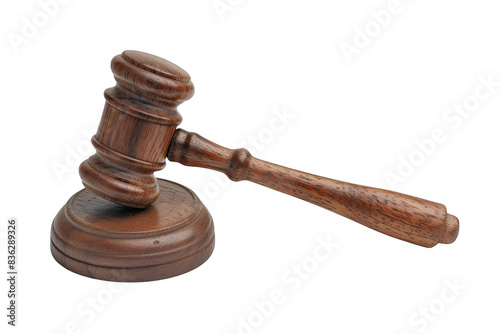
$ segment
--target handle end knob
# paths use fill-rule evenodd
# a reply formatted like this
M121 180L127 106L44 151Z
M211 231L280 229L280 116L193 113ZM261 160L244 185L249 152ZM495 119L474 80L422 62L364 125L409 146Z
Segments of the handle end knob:
M439 243L448 244L450 244L454 242L458 235L459 231L459 220L454 216L450 214L447 214L445 222L445 229L439 241Z

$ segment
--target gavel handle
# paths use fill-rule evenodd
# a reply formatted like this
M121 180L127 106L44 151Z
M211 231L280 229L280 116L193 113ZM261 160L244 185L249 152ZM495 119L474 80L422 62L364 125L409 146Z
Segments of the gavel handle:
M233 181L248 180L304 200L334 212L387 235L425 247L432 247L439 243L451 243L456 239L460 224L455 216L448 214L444 205L400 193L343 182L298 171L254 158L246 149L231 150L216 144L196 134L177 128L170 144L167 156L170 161L179 162L184 165L207 168L223 172Z

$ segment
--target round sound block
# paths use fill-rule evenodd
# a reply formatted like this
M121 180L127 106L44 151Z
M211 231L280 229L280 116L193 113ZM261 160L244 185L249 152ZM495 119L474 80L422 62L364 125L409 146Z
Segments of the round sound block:
M158 179L160 194L156 202L145 209L130 208L103 199L85 189L73 195L53 220L51 234L51 250L54 257L62 266L78 274L103 280L125 282L137 282L164 279L185 273L199 266L209 258L214 248L214 231L212 219L207 209L190 189L170 181Z

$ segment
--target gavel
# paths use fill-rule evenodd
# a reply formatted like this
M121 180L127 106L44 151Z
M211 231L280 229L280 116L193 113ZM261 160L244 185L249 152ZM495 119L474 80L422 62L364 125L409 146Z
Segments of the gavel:
M79 171L86 190L118 205L114 210L126 210L127 206L137 214L142 210L151 210L163 191L153 173L164 168L167 160L189 166L206 168L225 173L230 180L237 181L247 180L298 198L327 209L382 233L423 247L432 247L439 243L450 244L457 238L459 223L456 217L448 213L444 205L400 193L344 182L291 169L255 158L244 148L233 150L218 145L197 134L177 128L183 119L176 108L194 95L194 87L187 72L167 60L140 51L126 51L112 59L111 68L116 80L116 86L108 89L104 93L106 101L102 117L96 135L91 139L97 153L81 164ZM164 273L153 279L173 276ZM64 246L54 244L57 253ZM115 278L104 275L104 279L120 280ZM179 271L190 270L192 266L188 266ZM53 239L65 238L53 234ZM96 197L89 197L91 203ZM165 180L160 180L165 188ZM95 277L95 273L86 275Z

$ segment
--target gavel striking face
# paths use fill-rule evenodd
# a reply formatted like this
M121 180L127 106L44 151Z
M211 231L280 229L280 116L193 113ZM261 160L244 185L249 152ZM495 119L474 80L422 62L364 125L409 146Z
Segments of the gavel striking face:
M233 181L248 180L293 196L325 208L387 235L425 247L432 247L438 243L452 243L457 236L459 227L457 218L447 213L444 205L399 193L339 181L302 172L260 160L251 156L246 149L231 150L213 143L198 135L177 128L182 119L177 110L178 105L193 96L194 88L189 75L179 67L159 57L136 51L126 51L112 59L111 66L117 85L105 91L106 103L98 131L91 141L98 152L80 165L80 174L86 189L105 199L128 207L152 210L161 191L153 173L165 167L165 158L184 165L207 168L223 172ZM201 263L197 263L182 269L180 273L190 270ZM149 280L149 277L134 277L129 280ZM105 279L121 280L104 276L87 275ZM173 276L168 273L162 273L160 278Z

